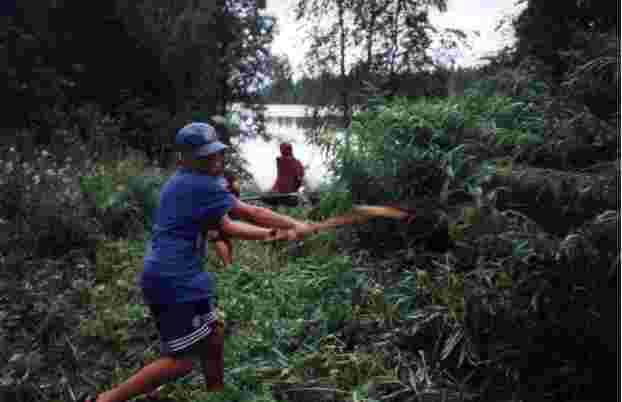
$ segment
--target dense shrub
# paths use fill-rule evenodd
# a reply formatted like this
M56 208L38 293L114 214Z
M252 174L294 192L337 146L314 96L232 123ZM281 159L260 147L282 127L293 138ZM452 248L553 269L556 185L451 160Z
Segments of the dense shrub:
M2 174L0 181L0 218L8 230L9 235L2 239L4 244L0 248L15 256L30 258L57 257L77 248L87 249L93 252L99 228L78 185L78 179L81 173L89 170L89 164L69 160L60 160L46 150L41 150L33 159L26 159L13 148L4 151L0 164Z
M515 210L498 211L492 201L499 198L491 175L512 175L512 158L486 163L488 157L525 154L550 140L554 152L564 152L553 145L576 143L576 149L583 149L589 133L606 133L600 121L587 112L572 119L544 122L549 112L536 109L540 103L495 94L495 84L480 83L458 99L412 101L400 99L379 103L369 110L354 116L352 127L337 147L336 171L340 185L319 204L325 209L339 211L349 203L398 203L431 200L432 209L447 211L447 233L453 242L436 251L433 244L405 238L409 231L394 222L377 220L356 229L358 245L375 258L379 249L384 260L403 253L410 256L400 268L404 270L387 296L401 305L403 336L397 343L402 350L413 353L408 363L418 366L424 365L432 378L450 377L457 388L473 390L485 400L506 400L511 393L523 400L584 400L591 397L597 380L606 383L598 360L611 362L614 340L600 317L612 317L614 309L605 302L615 295L615 280L619 272L619 257L612 237L619 220L619 212L594 210L595 219L568 234L562 242L544 231L541 226ZM450 204L451 196L459 192L471 194L459 207ZM432 217L429 209L417 209L416 225ZM549 131L569 123L573 130L563 137ZM557 205L568 218L572 202ZM558 178L552 184L562 190L565 182ZM547 181L544 169L533 169L542 174L537 178ZM599 198L608 194L606 188L598 188ZM509 202L521 203L516 195Z
M486 101L481 95L451 100L426 100L410 101L406 99L398 99L378 105L368 111L355 115L349 132L336 148L336 162L334 167L336 176L356 194L365 197L375 193L379 185L370 186L370 180L378 182L382 177L383 187L384 200L377 199L373 201L394 201L417 195L439 195L441 191L460 190L472 193L479 193L479 180L488 174L488 167L481 164L465 152L465 145L459 143L465 129L484 126L487 121L502 121L504 117L507 131L518 130L525 119L514 108L508 99L500 97ZM493 105L497 110L484 115L482 110L493 109ZM497 142L502 142L504 137L497 137ZM390 182L399 182L391 187ZM497 135L503 132L497 129Z

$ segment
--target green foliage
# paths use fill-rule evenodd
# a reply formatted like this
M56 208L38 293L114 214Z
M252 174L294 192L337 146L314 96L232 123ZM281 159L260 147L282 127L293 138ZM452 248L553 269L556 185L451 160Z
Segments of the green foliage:
M336 184L327 188L323 191L319 202L315 207L310 218L317 220L321 220L351 211L353 205L352 194L342 185Z
M383 296L381 291L369 292L380 296L375 299L371 296L362 311L360 307L355 309L352 303L353 291L369 280L363 275L352 272L352 264L348 257L333 256L323 257L315 255L311 257L297 258L283 266L261 271L237 264L218 274L219 302L227 322L241 324L242 334L229 340L227 344L227 383L236 385L229 392L239 394L242 390L254 391L256 395L261 395L262 383L288 383L303 382L310 371L314 371L314 379L319 378L335 386L339 393L350 394L371 381L378 383L395 381L389 371L383 366L380 357L372 353L354 353L346 351L342 342L332 334L354 317L363 314L385 314L378 307ZM296 352L287 352L293 342L301 344ZM308 332L309 325L313 325L314 331ZM245 395L243 400L252 400L249 395Z
M80 331L84 336L95 337L105 340L118 348L122 348L131 337L131 330L134 325L148 322L149 317L147 308L143 303L140 292L135 283L136 279L143 266L144 242L120 240L103 242L98 245L97 254L97 262L95 275L96 285L92 288L84 291L88 304L94 307L94 316L81 322Z
M352 143L360 155L379 156L381 151L396 153L401 149L404 154L419 150L417 157L437 157L439 151L447 152L453 143L451 137L458 130L466 128L488 128L492 126L499 129L519 131L526 135L543 136L544 118L530 101L491 94L485 89L488 82L482 81L468 89L464 96L441 99L424 98L412 101L405 98L399 98L366 112L359 113L354 118L352 126L353 136ZM424 148L418 150L416 146Z
M138 221L148 230L151 226L153 217L158 206L161 187L168 177L162 173L144 174L144 161L137 159L131 159L120 163L113 162L98 165L93 174L81 177L81 185L82 191L88 194L103 215L105 221L109 221L116 217Z
M85 193L90 195L98 208L105 209L108 205L110 199L115 190L115 185L111 176L100 174L96 175L81 177L80 182L81 190Z
M470 126L496 130L496 143L502 145L526 145L530 143L537 144L543 142L545 125L544 113L538 110L539 106L534 100L546 90L546 86L541 82L536 81L529 84L525 96L515 97L497 94L497 83L493 80L481 80L474 83L465 91L465 95L462 101L461 109L470 117Z
M162 175L140 175L142 176L133 177L129 180L128 185L127 197L135 201L141 209L147 227L151 227L156 210L159 204L160 191L162 186L167 179L167 177Z
M493 145L515 147L541 143L544 130L544 118L535 111L530 103L501 96L483 96L473 88L465 96L433 100L428 99L410 100L400 98L377 105L372 109L356 114L353 118L351 129L336 147L335 174L344 183L357 183L362 177L379 178L397 178L404 174L404 169L414 162L429 162L441 170L452 189L463 189L471 193L479 191L479 183L493 172L492 167L486 163L475 165L464 152L464 146L456 142L464 129L477 129L483 133L492 132ZM386 195L394 200L401 198L400 191L406 191L403 187Z
M219 272L217 281L219 309L227 325L234 326L235 335L226 338L225 355L225 391L221 394L206 395L200 387L189 386L184 379L169 387L168 393L180 401L192 400L219 401L223 400L272 401L271 390L266 384L272 382L271 372L290 373L289 380L302 371L306 363L326 362L327 366L323 370L332 381L345 389L363 384L372 377L386 372L376 355L350 354L330 346L335 344L330 335L353 315L352 304L343 301L351 299L351 289L363 280L359 274L354 274L349 258L336 256L300 258L283 265L257 267L249 251L240 250L239 263ZM98 304L98 322L86 323L89 330L101 335L104 328L113 329L109 338L122 339L125 335L119 328L132 322L118 320L121 313L141 318L140 311L132 312L124 310L110 299L108 308ZM133 250L124 243L113 243L102 249L102 259L112 271L117 271L119 260L132 260ZM302 344L301 353L286 352L297 338ZM304 330L309 323L318 323L317 332L312 334ZM121 294L118 299L127 301L128 295ZM343 360L350 355L348 364ZM101 295L97 300L104 300Z
M97 207L104 210L112 207L121 204L126 197L124 195L127 191L128 186L131 181L139 190L142 183L136 183L135 177L143 174L146 165L144 159L136 158L119 161L113 161L97 164L91 173L80 178L80 183L81 189L84 193L89 195Z
M223 308L228 319L249 322L253 320L262 320L267 325L274 320L294 320L302 318L310 319L317 316L327 316L333 318L326 324L330 327L335 327L344 319L350 308L337 301L349 294L350 288L356 280L356 275L351 272L351 264L347 257L307 257L301 258L277 271L273 270L254 272L243 266L236 265L219 274L219 294L224 303ZM260 291L250 292L252 288ZM270 327L266 331L273 331ZM319 299L324 300L318 304Z

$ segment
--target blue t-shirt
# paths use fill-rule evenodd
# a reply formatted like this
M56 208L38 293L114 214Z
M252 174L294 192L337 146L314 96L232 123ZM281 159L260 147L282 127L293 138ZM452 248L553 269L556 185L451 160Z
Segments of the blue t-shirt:
M213 282L210 274L202 269L202 247L196 246L200 242L203 223L212 222L216 225L234 204L234 196L222 186L222 178L196 173L188 169L179 169L163 186L160 197L160 204L155 216L151 240L144 259L144 269L140 280L146 302L156 304L164 304L185 302L213 297Z

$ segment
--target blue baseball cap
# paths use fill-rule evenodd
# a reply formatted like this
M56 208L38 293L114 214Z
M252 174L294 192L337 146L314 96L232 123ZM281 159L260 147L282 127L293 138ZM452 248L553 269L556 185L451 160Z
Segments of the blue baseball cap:
M177 133L175 141L178 146L191 150L192 154L196 157L203 157L219 152L229 147L219 141L217 132L212 126L206 123L198 122L193 122L181 128Z

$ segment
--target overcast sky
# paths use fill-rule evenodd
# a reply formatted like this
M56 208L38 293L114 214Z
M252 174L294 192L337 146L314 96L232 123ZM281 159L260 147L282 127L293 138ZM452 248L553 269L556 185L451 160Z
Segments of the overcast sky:
M507 14L515 12L521 8L515 4L518 0L448 0L448 11L444 13L435 13L430 16L432 23L440 28L457 28L471 33L479 30L480 36L471 36L471 50L462 49L457 61L458 64L467 66L477 63L477 59L502 47L504 43L512 40L507 33L495 32L495 28L502 17ZM287 54L294 69L302 62L306 48L304 33L294 19L292 7L296 0L267 0L267 13L277 17L280 31L273 45L273 51L278 54Z

